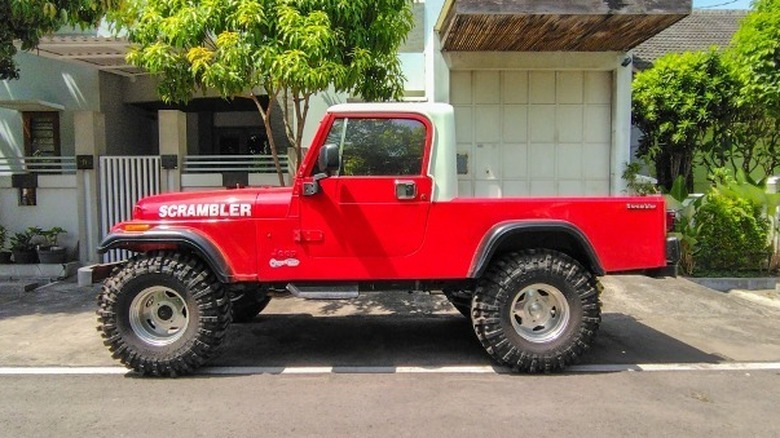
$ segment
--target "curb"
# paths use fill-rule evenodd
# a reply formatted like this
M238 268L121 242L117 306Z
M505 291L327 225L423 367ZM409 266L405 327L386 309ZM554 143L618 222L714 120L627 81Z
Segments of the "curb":
M35 290L42 285L37 281L23 280L25 281L19 280L21 281L14 281L0 282L0 294L24 295L24 294Z
M694 277L683 277L687 280L705 287L719 291L724 292L736 289L743 290L776 290L778 283L778 278L774 277L733 278L728 277L720 278Z

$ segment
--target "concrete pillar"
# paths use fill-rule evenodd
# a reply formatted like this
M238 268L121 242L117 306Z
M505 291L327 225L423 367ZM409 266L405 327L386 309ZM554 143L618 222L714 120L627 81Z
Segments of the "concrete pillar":
M772 243L775 251L780 251L780 231L778 231L778 223L780 223L780 208L777 208L774 212L770 211L768 214L772 227L769 229L772 236ZM780 176L770 176L767 181L767 193L773 194L780 193Z
M427 102L440 102L449 103L450 71L442 54L440 40L439 36L434 29L445 2L444 0L431 0L425 2L425 50L425 94Z
M96 249L102 237L100 227L100 202L98 169L100 156L105 154L106 149L105 118L103 113L90 111L79 111L74 113L74 125L75 151L77 158L84 158L91 157L92 167L77 160L78 215L79 221L79 261L86 264L97 263L99 259Z
M170 155L176 155L176 168L171 168L167 169L163 166L161 178L161 192L181 191L181 173L184 158L187 153L187 118L186 113L176 110L158 110L159 137L159 152L161 156Z
M632 74L633 66L631 59L631 54L620 54L615 61L616 65L613 77L614 82L613 91L613 120L610 177L610 193L614 196L624 195L627 188L626 182L621 178L626 165L630 161L631 135Z

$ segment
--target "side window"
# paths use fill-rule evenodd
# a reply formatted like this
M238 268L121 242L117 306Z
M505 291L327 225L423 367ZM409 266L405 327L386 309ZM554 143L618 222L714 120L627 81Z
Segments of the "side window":
M412 119L357 118L351 119L336 119L325 142L339 145L342 158L340 176L405 176L421 174L426 134L425 125L418 120Z

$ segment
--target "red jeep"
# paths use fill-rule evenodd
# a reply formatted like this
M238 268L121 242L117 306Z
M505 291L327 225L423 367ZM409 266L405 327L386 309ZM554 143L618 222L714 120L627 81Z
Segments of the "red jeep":
M257 315L274 295L284 291L309 299L339 299L356 297L361 290L442 290L457 309L471 320L477 337L494 360L517 371L546 372L559 370L574 362L589 348L600 324L599 277L609 273L662 269L677 261L677 241L666 237L666 215L662 197L548 198L479 199L458 197L453 108L444 104L352 104L334 106L328 111L290 188L254 188L193 193L171 193L142 199L134 208L132 220L117 224L99 247L101 251L120 248L138 253L105 281L99 300L99 328L114 357L141 374L176 375L192 372L215 354L231 321L245 321Z

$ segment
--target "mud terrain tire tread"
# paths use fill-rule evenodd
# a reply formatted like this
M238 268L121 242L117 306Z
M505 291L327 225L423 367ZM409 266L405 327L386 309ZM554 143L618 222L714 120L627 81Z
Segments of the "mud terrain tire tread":
M231 304L224 287L202 261L194 256L168 252L156 252L132 258L117 272L106 280L98 297L98 328L113 357L129 368L143 375L172 377L189 374L213 357L224 339L231 320ZM140 292L138 282L150 275L170 281L189 304L189 323L183 336L172 344L164 346L153 346L143 343L133 331L128 322L131 298Z
M596 277L575 260L565 254L549 250L536 249L507 254L493 262L484 276L479 280L472 304L472 324L479 341L496 362L509 367L515 372L546 373L559 371L576 362L591 345L598 330L601 320L599 294L601 287ZM557 338L547 342L534 344L518 335L511 322L511 308L514 298L525 287L535 283L546 283L554 285L564 294L571 310L568 326Z

